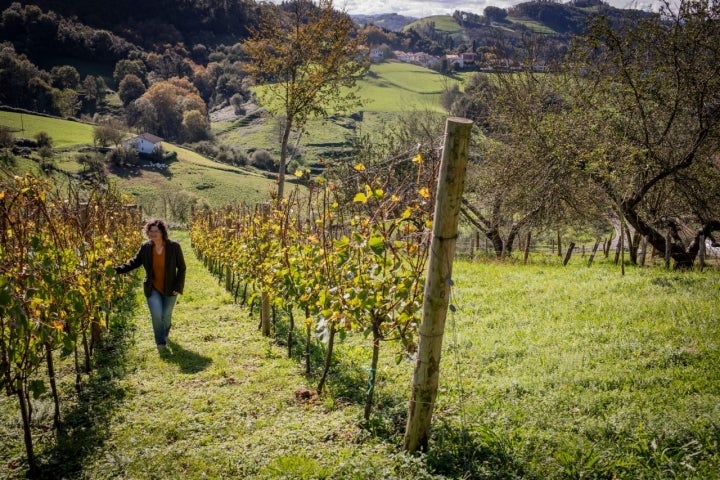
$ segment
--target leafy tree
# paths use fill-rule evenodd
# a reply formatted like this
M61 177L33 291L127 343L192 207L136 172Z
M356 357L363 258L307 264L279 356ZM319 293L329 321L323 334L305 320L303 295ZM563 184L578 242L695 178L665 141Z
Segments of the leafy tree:
M12 160L12 148L14 144L14 137L10 128L2 125L0 125L0 159L4 162L8 162Z
M52 107L51 96L50 75L46 72L39 69L24 55L18 55L11 44L3 43L0 47L0 102L8 105L35 109L41 111L45 111Z
M133 126L140 131L153 131L157 128L158 120L158 113L155 107L148 98L140 97L126 107L126 119L129 126Z
M139 59L122 59L116 63L113 75L113 79L118 87L119 88L121 82L127 75L132 74L139 78L143 83L146 81L147 73L147 69L143 61Z
M195 86L186 78L173 77L166 81L161 81L153 84L135 103L145 99L153 107L152 111L146 110L143 115L154 113L154 125L149 125L152 121L153 117L145 117L144 121L148 123L147 129L165 138L180 138L182 131L183 113L194 110L200 113L202 117L207 117L207 107Z
M675 11L667 3L660 15L615 29L606 20L594 25L591 36L585 40L563 71L553 75L504 77L504 100L505 136L510 144L522 146L522 152L554 174L555 195L576 209L587 205L606 209L608 214L626 222L659 252L669 251L677 267L691 266L698 251L700 236L708 237L720 227L720 172L715 157L720 145L720 53L716 47L720 42L720 6L715 2L703 0L680 3ZM548 88L544 95L534 95L540 84ZM521 83L515 80L529 77L533 80ZM572 184L585 186L581 189L573 188Z
M208 139L210 134L210 124L208 118L199 111L197 110L188 110L183 113L182 127L183 135L183 140L187 142L194 142Z
M501 22L505 20L507 16L507 11L501 8L493 6L487 6L484 10L484 14L489 20L494 21Z
M362 47L364 39L357 32L350 17L335 10L331 0L320 0L317 6L308 0L294 0L281 6L267 5L258 28L253 31L251 38L242 45L248 60L243 67L258 82L268 83L263 95L265 103L274 115L284 117L286 121L282 139L278 175L277 202L282 201L288 156L288 140L293 129L302 129L309 117L325 117L332 113L346 110L358 104L358 99L352 90L357 79L367 71L366 52Z
M116 119L110 119L103 121L94 127L93 132L93 142L103 147L106 147L111 144L118 148L124 136L124 129L122 124Z
M80 75L76 68L69 65L64 65L52 67L50 73L52 80L52 85L59 89L71 89L76 90L80 84Z
M146 88L142 80L134 74L127 74L120 82L118 90L118 94L125 107L135 100L140 97L146 92Z
M659 16L615 29L606 22L594 26L590 40L585 46L582 71L574 70L575 78L589 78L592 83L576 80L578 85L594 85L591 90L576 89L573 98L575 112L586 112L584 122L593 127L570 137L581 171L604 192L621 216L658 251L669 251L677 267L691 266L698 251L700 238L712 237L713 231L720 230L720 170L716 162L716 153L720 146L720 51L717 47L720 43L720 3L709 0L681 1L676 7L666 1ZM681 229L694 230L694 235L682 235ZM596 142L588 146L588 137Z
M83 80L82 85L83 103L94 109L95 105L97 104L99 99L101 98L97 82L95 77L91 75L87 75Z
M53 89L52 94L53 102L56 109L60 116L67 117L74 117L80 109L81 103L78 93L75 90L69 89Z

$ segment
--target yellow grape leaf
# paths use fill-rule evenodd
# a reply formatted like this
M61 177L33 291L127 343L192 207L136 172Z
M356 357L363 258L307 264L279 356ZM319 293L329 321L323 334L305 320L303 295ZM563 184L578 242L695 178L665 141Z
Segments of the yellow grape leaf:
M420 153L417 154L417 155L412 158L412 162L420 164L421 162L422 164L422 157Z
M304 174L304 171L301 169L297 169L295 172L295 176L299 178L302 178Z
M393 194L391 197L391 199L393 202L397 202L401 200L400 199L398 196Z
M418 192L421 196L425 198L429 198L430 197L430 193L428 188L426 187L422 187Z
M366 170L366 168L363 163L358 163L353 167L355 171L361 172Z
M353 202L364 203L362 204L367 203L367 197L364 193L360 192L361 193L357 193L353 199Z
M381 189L377 189L373 191L373 196L377 198L383 198L384 194L384 191Z

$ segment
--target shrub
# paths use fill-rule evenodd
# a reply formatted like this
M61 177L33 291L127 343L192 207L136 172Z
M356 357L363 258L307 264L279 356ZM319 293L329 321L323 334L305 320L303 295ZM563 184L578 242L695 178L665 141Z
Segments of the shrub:
M129 165L133 165L137 163L139 157L136 150L131 148L119 147L115 149L110 151L106 154L106 160L113 165L120 166Z
M253 152L251 160L252 165L260 169L269 170L273 170L275 167L275 161L270 153L262 149L260 149Z

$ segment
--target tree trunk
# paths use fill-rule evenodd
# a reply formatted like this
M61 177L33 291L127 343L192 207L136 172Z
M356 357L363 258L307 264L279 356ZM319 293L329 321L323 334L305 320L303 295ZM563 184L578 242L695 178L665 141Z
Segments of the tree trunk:
M323 372L317 388L318 395L322 394L327 378L331 364L332 360L332 356L334 347L334 341L336 330L335 322L331 321L329 326L330 330L329 334L327 350L325 360Z
M37 477L37 468L35 460L31 428L31 416L29 404L29 394L27 390L27 379L20 380L21 386L17 391L18 400L20 405L21 413L21 417L23 425L24 440L29 467L28 477L33 478Z
M309 317L309 307L306 306L305 310L306 326L306 340L305 359L306 375L310 377L311 371L311 351L310 353L311 346L312 334L310 322L307 320Z
M46 341L45 345L46 355L46 361L50 386L54 404L54 415L53 417L55 429L58 429L60 424L60 405L58 392L56 382L52 350L50 343Z
M288 346L288 358L292 358L292 353L293 347L294 337L293 337L295 325L294 320L293 308L291 304L288 308L289 320L288 336L287 340Z
M379 354L381 338L379 324L383 320L374 318L372 320L373 340L373 344L371 365L369 374L368 387L364 412L364 421L369 421L372 408L376 379L376 375L379 358Z
M469 140L472 124L469 119L449 118L446 123L445 144L439 174L428 270L424 289L423 312L420 328L417 361L415 367L404 442L404 449L409 452L427 448L432 418L433 409L438 390L441 349L452 281L452 268L457 232L458 219L464 185Z
M263 336L269 337L271 333L271 311L270 298L268 293L262 290L261 295L261 331Z
M280 159L278 167L278 179L277 200L277 205L280 205L284 196L284 187L286 172L286 164L288 152L288 143L294 120L291 116L286 120L281 143L281 150Z

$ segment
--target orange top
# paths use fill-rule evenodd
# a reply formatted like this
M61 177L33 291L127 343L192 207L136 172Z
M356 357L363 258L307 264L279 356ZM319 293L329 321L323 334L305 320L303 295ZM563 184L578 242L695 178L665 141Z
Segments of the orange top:
M153 287L159 292L164 295L167 294L164 292L165 270L165 256L166 250L164 247L162 253L158 254L154 246L153 245L152 252L153 250L152 275L152 281Z

